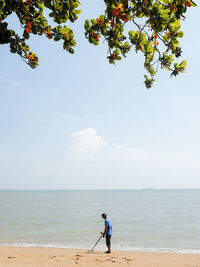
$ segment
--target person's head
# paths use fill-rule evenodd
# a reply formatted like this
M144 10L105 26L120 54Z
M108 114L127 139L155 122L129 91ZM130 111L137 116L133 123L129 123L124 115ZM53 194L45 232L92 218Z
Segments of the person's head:
M103 220L104 219L108 218L107 217L107 216L104 212L102 215Z

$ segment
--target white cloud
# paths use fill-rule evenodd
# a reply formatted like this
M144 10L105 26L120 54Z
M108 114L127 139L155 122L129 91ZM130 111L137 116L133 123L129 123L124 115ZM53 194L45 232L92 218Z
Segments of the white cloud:
M73 143L71 148L70 150L71 154L77 158L85 158L101 152L102 150L106 145L106 141L101 137L96 135L96 130L92 128L86 128L88 129L78 131L71 134L72 139Z

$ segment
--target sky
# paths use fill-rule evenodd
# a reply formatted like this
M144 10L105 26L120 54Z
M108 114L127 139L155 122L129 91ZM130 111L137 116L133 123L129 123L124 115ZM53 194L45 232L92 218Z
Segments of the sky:
M200 188L200 119L199 50L200 36L196 34L199 16L199 7L189 9L183 26L184 36L181 41L181 46L183 51L182 59L186 59L188 63L187 72L174 78L170 78L170 72L161 70L157 73L155 85L150 90L146 89L143 82L145 73L142 53L135 54L134 49L128 56L114 66L109 64L106 58L107 54L107 48L105 43L95 47L85 39L83 26L85 19L98 17L104 9L104 4L102 0L90 1L82 3L82 13L78 21L72 26L77 42L74 56L62 50L62 43L54 42L44 37L32 37L29 41L32 50L37 52L40 64L37 69L33 70L22 61L17 55L9 53L9 48L6 44L0 47L1 62L0 67L0 189L35 190L50 189L100 189L183 188ZM10 24L17 28L15 17L10 19Z

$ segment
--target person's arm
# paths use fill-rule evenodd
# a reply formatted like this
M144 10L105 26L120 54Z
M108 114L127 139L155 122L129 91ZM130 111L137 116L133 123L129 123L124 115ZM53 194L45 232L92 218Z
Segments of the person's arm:
M104 238L108 229L108 227L109 226L105 225L103 236L103 238Z

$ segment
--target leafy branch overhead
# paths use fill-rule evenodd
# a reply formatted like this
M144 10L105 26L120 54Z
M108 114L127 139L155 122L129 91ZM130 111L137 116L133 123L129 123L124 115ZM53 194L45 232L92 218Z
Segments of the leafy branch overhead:
M181 29L181 20L185 20L185 14L188 8L197 6L192 0L104 0L105 4L105 12L97 18L85 21L85 35L89 42L97 46L101 38L108 44L108 60L110 64L114 64L123 57L126 57L129 51L134 48L136 52L141 52L144 56L144 66L148 74L145 77L145 84L147 88L151 87L154 81L154 77L159 67L169 70L171 74L175 76L184 71L187 64L185 60L180 63L174 63L175 58L180 57L182 52L179 44L179 40L183 35ZM74 0L0 0L0 44L9 44L11 53L18 53L25 62L34 68L38 65L38 58L30 49L25 40L29 39L30 34L41 35L45 35L48 39L52 39L56 41L63 40L63 48L70 53L74 53L74 48L76 44L72 29L66 26L68 21L75 22L81 12L80 8L80 1ZM16 14L23 29L23 36L19 36L14 30L8 28L7 17L13 13ZM44 15L44 9L49 10L49 15L57 26L50 25Z

